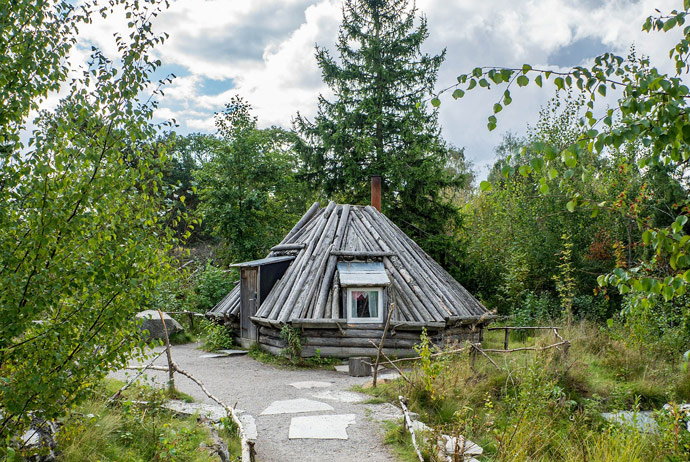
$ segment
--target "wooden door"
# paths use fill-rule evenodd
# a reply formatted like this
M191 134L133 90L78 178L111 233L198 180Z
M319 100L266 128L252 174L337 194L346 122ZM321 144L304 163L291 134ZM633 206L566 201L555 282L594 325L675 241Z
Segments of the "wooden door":
M240 323L241 337L247 339L254 340L258 340L258 333L256 325L250 320L250 316L254 316L256 312L259 303L258 296L258 267L248 267L246 268L241 268L241 294Z

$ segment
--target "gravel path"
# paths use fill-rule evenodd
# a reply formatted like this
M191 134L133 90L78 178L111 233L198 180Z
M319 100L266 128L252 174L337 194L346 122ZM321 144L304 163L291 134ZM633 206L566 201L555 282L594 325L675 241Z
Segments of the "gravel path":
M381 421L399 418L401 411L389 404L366 404L350 402L354 400L367 400L367 396L347 391L355 384L362 384L371 379L352 377L342 372L319 370L299 370L281 369L258 362L247 356L234 356L215 358L201 358L205 353L197 348L197 344L172 346L172 357L179 366L201 380L211 392L225 402L236 406L255 418L258 435L256 443L257 458L260 462L317 461L339 462L365 460L369 462L397 461L390 448L383 444L383 433ZM347 427L348 440L322 439L287 439L292 417L354 414L355 422ZM329 404L335 410L269 415L261 415L274 401L300 398ZM194 383L178 374L176 378L176 387L201 402L212 403ZM168 378L165 372L148 371L146 375L163 387ZM318 388L296 388L290 383L315 381L331 383ZM124 370L110 375L123 381L126 377ZM156 361L156 365L166 366L165 354Z

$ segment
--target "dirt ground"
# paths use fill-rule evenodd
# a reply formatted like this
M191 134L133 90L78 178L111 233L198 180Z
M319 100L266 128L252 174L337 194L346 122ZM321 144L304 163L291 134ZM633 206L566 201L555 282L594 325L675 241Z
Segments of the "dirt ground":
M261 363L247 356L228 356L217 358L202 358L206 353L199 349L197 344L172 346L172 359L182 368L201 380L213 395L254 417L258 433L256 443L257 459L262 462L313 461L343 462L354 461L380 462L397 460L390 448L383 444L383 431L382 420L391 420L400 418L400 410L389 404L367 404L351 402L357 399L364 401L368 396L353 393L348 390L355 384L362 384L371 379L350 377L347 373L322 370L296 370L279 368ZM288 431L292 417L330 414L355 414L355 423L347 427L348 440L324 439L288 439ZM278 400L287 400L302 398L329 404L335 410L292 414L260 415L272 403ZM176 387L201 402L213 403L195 384L185 377L178 374L176 378ZM306 381L329 382L331 386L318 388L297 388L289 384ZM158 385L165 386L167 379L167 372L148 371L146 375ZM118 371L110 376L123 380L134 375L134 371ZM166 358L163 354L154 364L166 366Z

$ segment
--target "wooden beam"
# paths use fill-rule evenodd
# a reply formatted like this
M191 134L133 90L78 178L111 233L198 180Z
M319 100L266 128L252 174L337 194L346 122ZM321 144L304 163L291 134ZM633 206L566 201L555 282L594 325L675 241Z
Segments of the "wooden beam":
M380 251L360 251L338 250L334 250L330 252L331 255L344 257L363 258L378 258L395 256L398 254L394 252Z

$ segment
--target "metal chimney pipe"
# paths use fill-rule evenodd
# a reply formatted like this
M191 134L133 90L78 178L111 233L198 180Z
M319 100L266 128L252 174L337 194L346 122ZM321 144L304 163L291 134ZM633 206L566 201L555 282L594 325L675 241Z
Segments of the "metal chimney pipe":
M381 210L381 181L382 177L379 175L371 175L371 206L375 208L380 212Z

